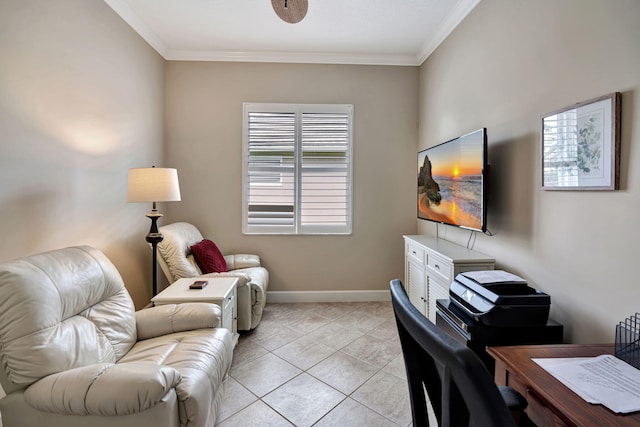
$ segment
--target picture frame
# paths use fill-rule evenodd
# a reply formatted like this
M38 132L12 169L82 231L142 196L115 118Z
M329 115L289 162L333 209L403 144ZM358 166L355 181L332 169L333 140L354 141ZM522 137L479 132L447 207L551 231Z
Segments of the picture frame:
M542 115L542 189L547 190L619 190L620 140L620 123L621 93L615 92Z

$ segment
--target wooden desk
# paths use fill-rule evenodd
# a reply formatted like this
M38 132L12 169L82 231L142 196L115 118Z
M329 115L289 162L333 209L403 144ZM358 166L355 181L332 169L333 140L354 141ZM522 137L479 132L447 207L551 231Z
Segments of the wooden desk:
M613 344L605 345L587 345L559 344L557 345L537 345L502 347L488 347L487 351L495 360L495 380L498 385L508 385L514 388L526 398L529 404L526 411L528 416L538 427L551 426L578 426L582 427L599 426L640 426L640 412L623 415L614 413L602 405L592 405L583 400L533 361L532 358L582 357L595 356L603 354L613 354Z

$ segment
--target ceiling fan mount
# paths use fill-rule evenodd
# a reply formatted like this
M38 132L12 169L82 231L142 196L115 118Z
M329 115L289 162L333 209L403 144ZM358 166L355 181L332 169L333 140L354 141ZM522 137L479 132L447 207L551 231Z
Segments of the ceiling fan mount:
M298 23L305 17L308 9L308 0L271 0L272 6L276 14L284 21L288 23Z

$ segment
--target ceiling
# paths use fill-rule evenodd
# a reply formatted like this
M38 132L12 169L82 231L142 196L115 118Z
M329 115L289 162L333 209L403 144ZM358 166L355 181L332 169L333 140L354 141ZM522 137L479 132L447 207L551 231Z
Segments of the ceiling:
M481 0L309 0L307 16L297 24L284 23L275 13L269 0L103 0L116 12L160 54L167 60L189 60L357 64L394 65L419 66Z

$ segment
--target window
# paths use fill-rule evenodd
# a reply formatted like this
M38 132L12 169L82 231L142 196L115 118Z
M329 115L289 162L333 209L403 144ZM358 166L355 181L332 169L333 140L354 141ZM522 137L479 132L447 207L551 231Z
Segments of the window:
M245 103L243 110L243 232L247 234L351 234L352 176L352 127L353 105L279 104L259 104Z

